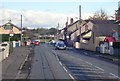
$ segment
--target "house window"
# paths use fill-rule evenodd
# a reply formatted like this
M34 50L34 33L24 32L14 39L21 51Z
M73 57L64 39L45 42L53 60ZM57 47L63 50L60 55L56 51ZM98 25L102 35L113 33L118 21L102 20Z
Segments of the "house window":
M94 43L94 31L93 33L93 45Z
M88 25L85 25L85 31L89 30L88 29Z
M5 24L4 27L5 30L12 30L12 28L13 28L11 24Z

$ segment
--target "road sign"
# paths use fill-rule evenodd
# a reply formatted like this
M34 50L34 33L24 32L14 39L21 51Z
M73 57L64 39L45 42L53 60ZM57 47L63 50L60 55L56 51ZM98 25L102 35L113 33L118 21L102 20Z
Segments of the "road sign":
M13 30L10 30L9 32L9 36L12 36L10 37L14 36L14 34Z

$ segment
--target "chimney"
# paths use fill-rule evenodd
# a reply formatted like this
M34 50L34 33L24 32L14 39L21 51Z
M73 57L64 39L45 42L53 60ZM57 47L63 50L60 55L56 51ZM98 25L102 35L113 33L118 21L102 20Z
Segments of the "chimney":
M74 21L72 17L70 20L70 24L72 24Z

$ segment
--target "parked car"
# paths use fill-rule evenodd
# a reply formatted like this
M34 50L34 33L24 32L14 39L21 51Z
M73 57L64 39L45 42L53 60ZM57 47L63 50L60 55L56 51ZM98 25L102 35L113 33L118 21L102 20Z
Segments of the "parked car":
M49 40L49 44L55 46L56 42L55 40L51 40L50 42Z
M56 41L55 48L55 49L59 49L64 50L66 49L66 46L64 42L62 41L58 41L57 43Z
M40 40L35 40L31 43L34 45L40 45Z

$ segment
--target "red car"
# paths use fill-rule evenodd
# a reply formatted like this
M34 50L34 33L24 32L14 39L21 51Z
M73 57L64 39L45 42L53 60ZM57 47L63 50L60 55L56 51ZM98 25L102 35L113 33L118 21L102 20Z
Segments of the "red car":
M40 45L40 40L36 40L31 43L35 45Z

